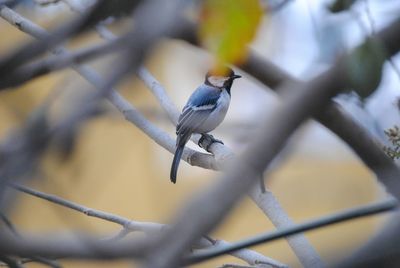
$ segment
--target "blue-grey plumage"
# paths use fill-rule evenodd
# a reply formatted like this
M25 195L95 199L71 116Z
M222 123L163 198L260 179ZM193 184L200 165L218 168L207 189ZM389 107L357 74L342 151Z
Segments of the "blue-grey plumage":
M192 94L185 105L179 118L176 130L177 137L176 144L176 149L171 168L170 179L174 184L176 181L178 167L184 150L185 145L188 141L193 133L205 134L215 129L224 119L230 104L230 92L233 81L242 76L236 75L231 69L227 76L215 76L207 73L204 84L200 85Z

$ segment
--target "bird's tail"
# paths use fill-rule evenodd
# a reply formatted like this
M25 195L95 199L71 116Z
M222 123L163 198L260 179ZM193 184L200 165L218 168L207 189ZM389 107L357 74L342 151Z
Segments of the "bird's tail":
M177 145L177 147L174 156L171 168L170 177L170 179L172 183L176 183L177 173L177 172L181 158L182 155L184 150L185 145Z

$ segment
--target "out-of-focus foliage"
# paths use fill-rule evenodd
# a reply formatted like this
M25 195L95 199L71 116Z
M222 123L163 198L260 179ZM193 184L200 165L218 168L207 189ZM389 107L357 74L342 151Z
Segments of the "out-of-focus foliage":
M332 13L336 13L344 11L349 9L357 0L335 0L332 4L328 6L328 8Z
M382 71L383 65L386 59L385 50L380 41L373 39L369 39L362 45L357 48L352 54L347 63L348 73L350 82L353 88L362 98L366 98L372 93L373 93L378 86L381 80L382 76Z
M215 68L217 72L222 70L221 67L226 63L239 63L245 60L247 53L247 45L254 37L263 14L262 8L259 0L207 0L203 2L200 17L200 22L199 36L202 43L205 47L215 55L216 59L216 64Z
M399 159L400 157L400 130L398 126L394 126L394 127L387 130L385 130L385 133L392 145L391 147L384 147L384 150L385 152L390 158L395 159Z

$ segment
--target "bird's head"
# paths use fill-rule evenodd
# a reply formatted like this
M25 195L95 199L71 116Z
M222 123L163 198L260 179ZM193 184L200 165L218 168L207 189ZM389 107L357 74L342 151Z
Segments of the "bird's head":
M230 94L230 89L234 80L242 77L239 75L235 74L233 70L229 68L228 68L226 73L224 74L216 74L212 72L207 72L205 79L205 84L215 87L223 89L226 89Z

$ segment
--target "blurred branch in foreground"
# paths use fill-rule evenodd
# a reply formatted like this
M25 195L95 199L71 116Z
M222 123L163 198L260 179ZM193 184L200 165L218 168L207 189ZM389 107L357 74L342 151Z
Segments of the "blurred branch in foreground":
M394 198L389 198L391 199L374 204L367 205L347 210L348 211L341 212L323 217L290 227L279 230L279 231L262 234L256 236L233 244L231 246L227 246L219 250L213 249L202 251L204 252L195 253L185 261L190 264L195 263L225 254L245 247L248 247L275 240L284 236L289 236L296 233L303 232L313 229L361 217L363 217L393 210L398 207L398 201Z
M185 205L175 219L175 223L172 227L160 240L156 249L148 257L147 267L159 268L164 267L173 267L179 265L185 248L200 236L211 231L227 214L255 182L257 174L262 173L271 162L282 147L287 139L303 121L312 115L324 110L331 98L350 83L345 66L348 57L344 57L331 68L314 79L301 85L294 90L291 85L281 89L282 103L264 122L258 133L240 159L234 160L234 165L215 183L194 197L189 203ZM396 53L400 48L400 18L375 36L381 40L390 56ZM398 182L392 180L393 186L387 189L396 196L400 197L400 186ZM173 245L169 242L174 240ZM201 208L208 208L207 211Z
M136 10L136 6L140 6L139 12L136 12L136 17L140 17L137 13L142 13L144 15L150 15L149 10L144 9L145 4L139 5L143 1L137 0L132 1L120 0L114 0L110 1L99 0L93 5L84 14L65 23L53 30L51 34L43 36L42 40L30 42L20 47L0 60L0 77L3 79L7 77L7 74L24 63L45 52L56 46L67 38L81 33L111 15L117 15L120 13L128 14ZM0 10L6 6L0 3ZM161 16L157 19L164 19L168 16ZM170 10L174 8L172 3ZM144 20L143 16L139 21ZM168 26L168 22L164 26ZM152 4L146 4L150 6Z

